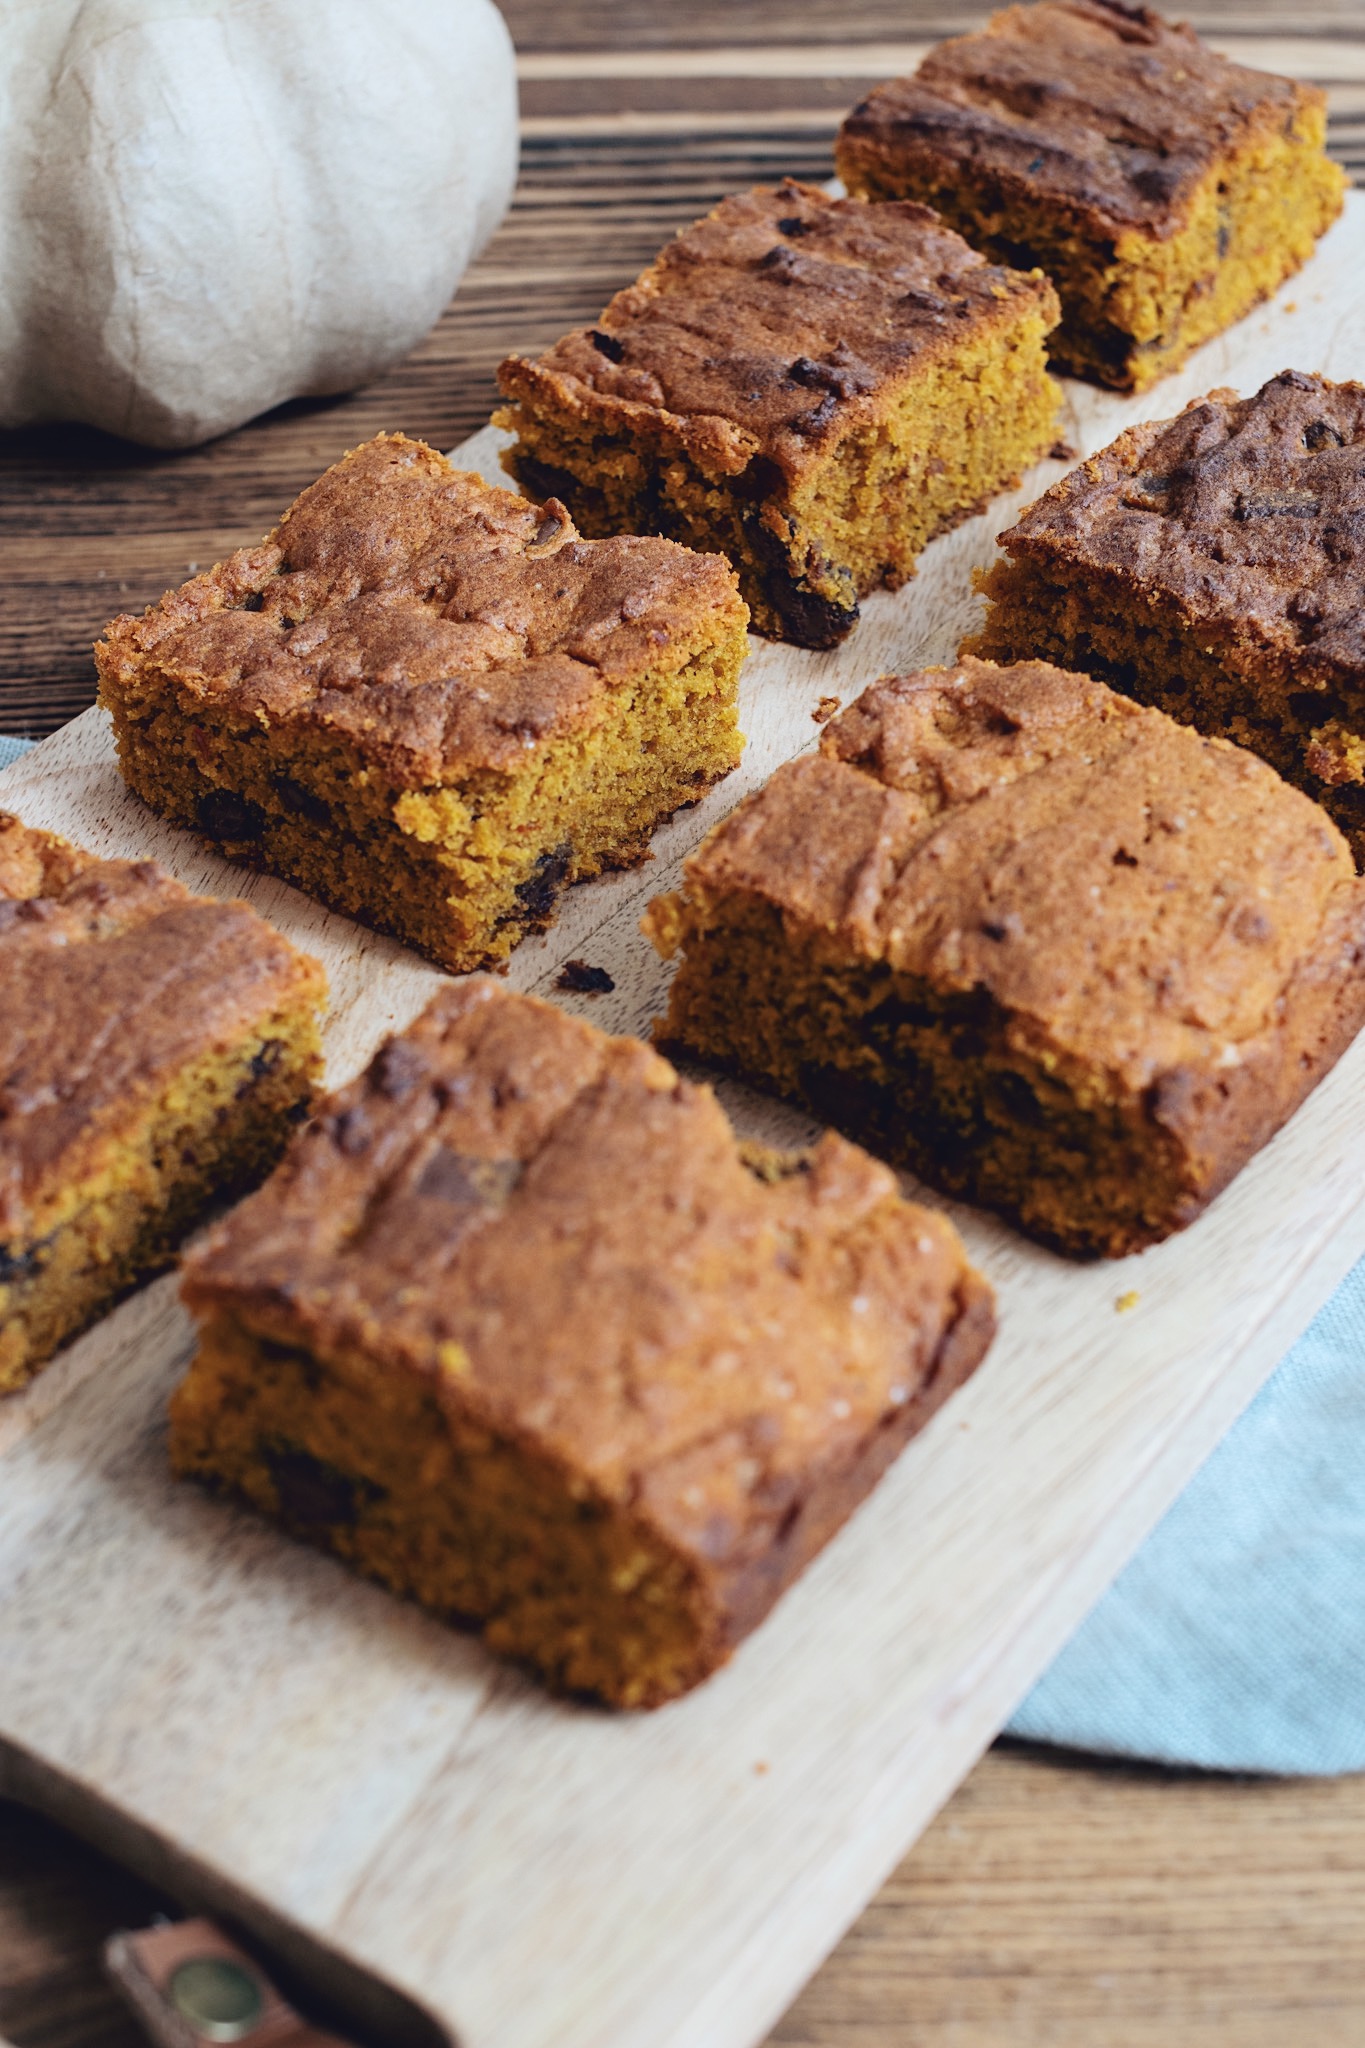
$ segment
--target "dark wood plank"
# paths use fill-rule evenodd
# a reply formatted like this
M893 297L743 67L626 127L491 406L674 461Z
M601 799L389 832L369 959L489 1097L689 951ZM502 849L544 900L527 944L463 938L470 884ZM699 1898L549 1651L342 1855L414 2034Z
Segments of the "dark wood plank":
M998 1748L981 1764L774 2032L772 2048L1358 2048L1365 2036L1365 1780L1284 1782L1187 1775Z
M38 1817L14 1806L0 1804L0 2030L20 2048L146 2048L145 2037L125 2013L103 1978L99 1958L102 1942L117 1929L147 1924L171 1903Z
M978 25L994 9L944 0L854 0L854 4L830 5L828 0L699 0L685 7L657 5L657 0L571 0L571 4L548 6L545 0L505 0L503 10L520 50L655 49L841 43L854 39L882 41L961 34ZM1358 38L1362 31L1358 0L1319 0L1291 9L1284 0L1197 0L1164 11L1190 22L1205 35L1280 34Z

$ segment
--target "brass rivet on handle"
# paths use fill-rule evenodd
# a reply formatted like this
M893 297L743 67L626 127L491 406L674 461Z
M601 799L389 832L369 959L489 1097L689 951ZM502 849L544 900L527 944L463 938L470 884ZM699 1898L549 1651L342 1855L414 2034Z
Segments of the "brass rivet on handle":
M264 2014L264 1997L257 1978L240 1963L225 1957L203 1957L180 1964L169 1979L166 1992L177 2013L207 2041L225 2043L241 2041L254 2031Z

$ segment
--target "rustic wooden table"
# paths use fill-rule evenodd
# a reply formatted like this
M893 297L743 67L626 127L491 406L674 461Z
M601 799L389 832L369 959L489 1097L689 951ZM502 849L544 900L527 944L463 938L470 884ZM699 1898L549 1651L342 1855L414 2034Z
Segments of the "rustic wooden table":
M668 234L732 188L785 172L823 180L837 118L870 81L911 66L923 43L973 24L980 12L924 0L696 0L685 11L634 0L510 0L506 10L521 52L526 146L514 212L431 337L385 380L339 403L291 407L189 456L153 456L80 429L49 429L0 439L0 731L50 732L93 697L89 645L112 611L140 607L195 567L260 534L294 493L345 448L382 428L400 428L450 448L487 417L500 354L537 347L596 310ZM1365 1779L1319 1784L1212 1780L998 1748L981 1764L776 2030L773 2042L835 2048L1354 2048L1365 2038ZM95 1950L105 1931L146 1918L159 1904L147 1890L31 1816L0 1806L0 2029L20 2048L132 2048L138 2038L99 1981ZM1327 0L1291 11L1282 0L1202 0L1190 18L1233 55L1328 85L1332 149L1365 179L1365 4Z

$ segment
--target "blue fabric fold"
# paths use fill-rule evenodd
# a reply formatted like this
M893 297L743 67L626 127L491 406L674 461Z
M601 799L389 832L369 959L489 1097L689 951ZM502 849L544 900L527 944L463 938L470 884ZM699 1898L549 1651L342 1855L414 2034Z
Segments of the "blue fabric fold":
M1365 1266L1360 1263L1013 1717L1007 1732L1033 1741L1214 1770L1318 1776L1365 1770ZM0 737L0 768L26 750L28 742Z
M1319 1775L1365 1770L1365 1261L1356 1267L1020 1708L1007 1732L1033 1740L1214 1770Z

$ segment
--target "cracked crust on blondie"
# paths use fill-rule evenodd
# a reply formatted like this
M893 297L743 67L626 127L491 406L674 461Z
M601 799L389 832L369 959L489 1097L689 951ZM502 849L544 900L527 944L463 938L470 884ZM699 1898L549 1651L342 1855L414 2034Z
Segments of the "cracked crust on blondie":
M655 1705L694 1685L725 1660L986 1350L993 1330L992 1298L946 1219L901 1199L892 1173L837 1137L792 1158L741 1147L710 1090L684 1080L657 1054L482 978L444 989L412 1028L389 1043L360 1080L324 1105L266 1189L238 1209L187 1262L185 1297L201 1324L200 1351L173 1403L172 1451L178 1470L240 1493L291 1528L442 1614L475 1622L492 1648L531 1661L551 1684L630 1707Z
M759 631L812 647L833 646L857 620L859 596L904 584L926 542L978 511L1044 453L1054 436L1059 394L1046 373L1042 343L1058 312L1047 281L986 262L932 213L915 204L857 204L790 181L732 197L677 237L635 283L615 296L596 325L569 333L540 359L508 358L498 376L510 406L495 417L519 437L503 461L528 489L562 496L585 532L657 532L731 557Z
M1250 752L1194 732L1088 678L1034 662L1008 668L968 659L951 668L883 679L823 731L819 753L786 764L702 843L685 868L683 891L653 904L646 925L660 952L682 955L661 1037L777 1088L936 1186L1004 1212L1030 1234L1073 1256L1124 1255L1187 1225L1295 1109L1365 1022L1365 889L1331 820Z
M545 928L568 884L645 858L651 832L679 806L694 802L738 763L737 675L747 647L747 615L728 564L658 539L581 540L562 504L535 505L457 469L427 445L394 434L358 447L302 494L268 537L169 594L142 616L115 619L97 648L101 700L112 713L121 769L130 786L158 812L197 831L229 858L279 874L328 904L400 938L453 972L504 959L524 935Z

